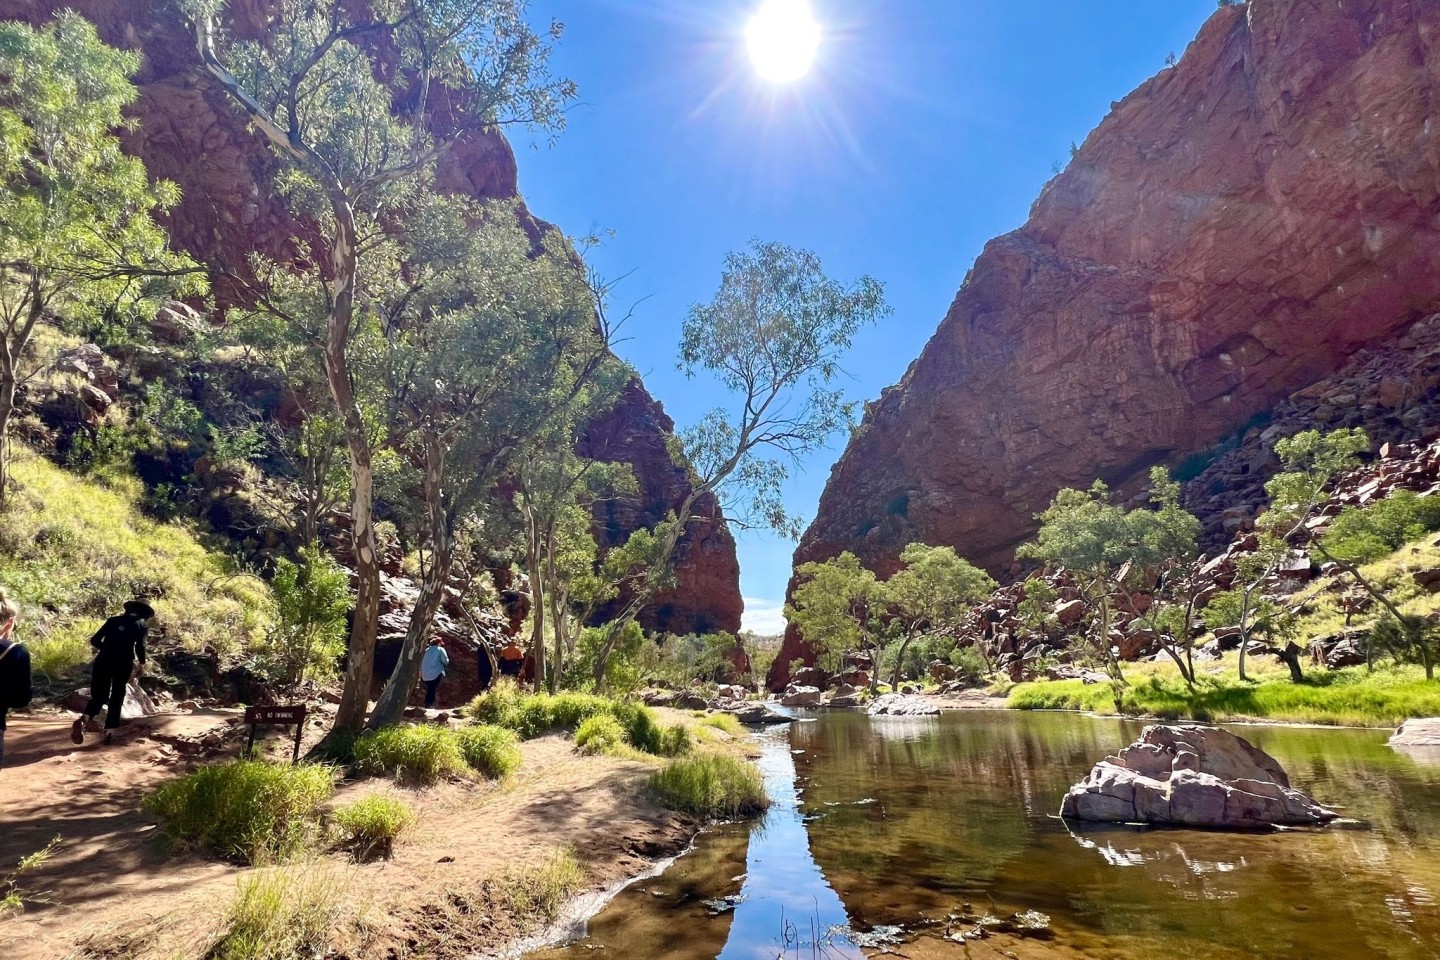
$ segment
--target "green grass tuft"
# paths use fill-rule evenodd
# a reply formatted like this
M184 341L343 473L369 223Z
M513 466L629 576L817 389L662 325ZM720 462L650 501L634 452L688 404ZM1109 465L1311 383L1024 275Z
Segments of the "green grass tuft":
M600 714L588 718L579 725L574 738L577 748L585 755L610 754L627 745L625 733L618 720L607 714Z
M379 856L389 857L397 838L414 824L416 817L410 806L401 798L382 795L369 795L336 809L332 816L333 827L339 845L351 851L358 860L369 860Z
M701 725L719 730L733 737L741 737L745 735L744 727L733 714L723 713L717 713L704 716L700 721Z
M654 713L641 704L589 694L564 692L558 694L522 693L512 683L502 682L473 701L466 710L476 720L514 730L526 740L551 732L578 730L586 721L598 716L611 716L623 730L625 741L637 750L661 756L676 756L688 753L692 745L688 733L681 728L664 728L656 721Z
M489 778L496 779L502 778L517 770L522 761L518 737L513 731L496 726L483 724L461 727L455 734L466 762L470 768Z
M704 753L672 761L651 777L650 789L662 805L707 819L732 818L757 814L767 808L769 804L759 772L753 765L743 760L724 754Z
M277 869L250 874L239 881L237 894L228 914L226 931L206 955L211 960L289 960L326 954L332 931L341 918L342 882L333 872L313 869L300 870Z
M262 864L282 862L308 849L315 838L320 809L333 793L336 774L332 767L311 765L281 766L258 761L242 760L202 767L179 779L163 785L145 800L146 809L165 820L165 832L175 842L185 848L208 848L221 856L247 863Z

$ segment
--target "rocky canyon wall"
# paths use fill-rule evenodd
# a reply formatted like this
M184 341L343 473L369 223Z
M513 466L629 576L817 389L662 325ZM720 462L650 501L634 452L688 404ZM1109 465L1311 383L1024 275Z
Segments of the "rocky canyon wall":
M137 127L125 134L126 148L146 161L150 174L177 182L183 198L165 219L175 243L214 269L216 299L223 304L244 300L249 258L254 251L282 261L302 256L310 227L296 218L270 187L279 166L267 146L201 70L192 35L173 0L0 0L0 18L44 22L60 9L72 8L94 22L106 43L143 53L144 61L136 80L141 94L132 111ZM587 442L596 457L633 463L639 481L640 499L615 516L597 517L599 531L610 543L623 538L637 525L659 519L689 491L687 477L665 454L665 437L674 426L637 379L629 385L615 412L593 425ZM694 535L682 543L677 588L654 603L640 618L647 627L687 632L692 629L739 631L742 605L734 543L712 503ZM440 177L443 188L478 198L509 199L518 196L515 154L502 135L465 113L463 104L450 103L439 122L465 131L457 148L447 156ZM262 36L268 25L265 0L232 0L228 8L235 32L246 37ZM522 207L522 222L536 237L544 226Z
M946 544L1003 576L1016 546L1035 531L1034 516L1062 486L1086 486L1097 476L1120 488L1133 487L1153 463L1173 463L1239 430L1282 398L1335 370L1364 345L1386 338L1440 304L1440 4L1428 0L1252 0L1217 10L1182 59L1115 105L1061 175L1045 186L1025 226L986 245L931 341L899 382L873 403L827 483L817 515L796 553L796 564L852 550L883 575L892 572L907 541ZM806 652L792 633L771 678L783 681L787 661Z

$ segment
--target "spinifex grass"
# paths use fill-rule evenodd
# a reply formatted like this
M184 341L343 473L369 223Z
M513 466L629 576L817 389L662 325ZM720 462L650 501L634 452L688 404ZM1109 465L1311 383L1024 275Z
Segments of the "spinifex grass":
M511 731L487 725L467 726L457 730L434 725L392 727L358 737L353 744L353 757L356 769L376 773L392 773L417 783L431 784L445 777L464 777L475 771L492 778L504 776L519 766L520 758L517 739Z
M415 822L416 817L408 803L398 797L372 794L340 807L333 812L332 823L339 844L352 852L357 859L368 860L378 856L387 856L391 853L395 840Z
M637 750L661 756L676 756L688 753L693 745L687 732L681 727L662 728L650 710L641 704L584 693L564 692L558 694L522 693L511 683L506 680L475 699L467 710L477 720L515 730L526 740L554 731L575 730L591 717L606 715L613 717L623 729L626 742Z
M175 843L192 848L208 848L224 857L255 864L282 862L309 848L316 836L320 808L333 794L336 773L331 767L311 765L285 766L246 760L206 766L163 786L147 798L145 807L165 820L165 832Z

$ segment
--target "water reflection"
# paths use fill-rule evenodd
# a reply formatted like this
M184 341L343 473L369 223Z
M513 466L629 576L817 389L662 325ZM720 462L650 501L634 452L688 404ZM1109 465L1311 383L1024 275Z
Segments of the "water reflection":
M812 957L818 939L834 958L877 953L862 936L826 935L832 927L884 932L895 927L920 940L897 949L914 958L992 955L975 951L1008 949L1020 956L1144 958L1170 954L1205 960L1263 956L1348 960L1357 955L1414 960L1440 956L1440 771L1387 748L1382 732L1249 727L1237 731L1278 758L1296 785L1363 824L1362 828L1243 834L1157 829L1070 829L1055 817L1061 795L1094 761L1135 738L1142 725L1065 714L974 713L928 718L870 718L837 713L765 735L764 770L777 804L760 828L729 827L713 833L662 877L625 894L594 923L586 943L546 957L587 957L595 946L614 946L611 956L737 960ZM941 939L957 914L1009 917L1029 910L1050 916L1053 937L1045 941L961 945ZM740 896L736 909L715 916L701 901ZM787 944L782 934L782 914L800 936Z

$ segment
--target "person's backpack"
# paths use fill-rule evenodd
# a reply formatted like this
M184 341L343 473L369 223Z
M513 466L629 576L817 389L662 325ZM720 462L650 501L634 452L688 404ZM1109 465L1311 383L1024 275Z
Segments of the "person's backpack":
M29 705L32 698L32 693L28 667L28 654L19 642L11 640L5 648L0 651L0 705L9 708L21 708Z

